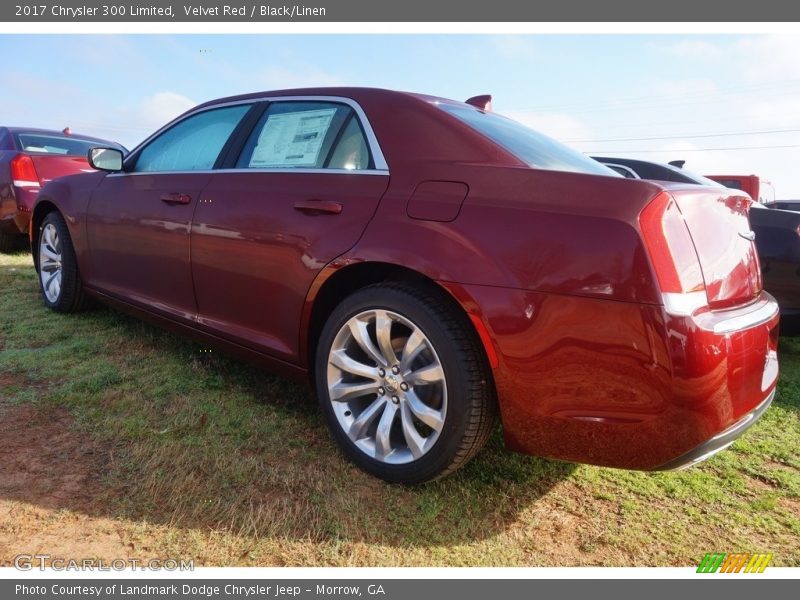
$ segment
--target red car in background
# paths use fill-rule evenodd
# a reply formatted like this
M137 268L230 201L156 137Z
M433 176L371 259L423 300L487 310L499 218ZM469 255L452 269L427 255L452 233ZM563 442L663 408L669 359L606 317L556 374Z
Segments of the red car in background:
M737 189L744 191L755 201L768 206L773 205L776 200L774 188L770 182L763 179L756 175L707 175L706 177L721 184L728 188Z
M68 129L60 131L15 127L0 127L0 252L10 251L18 247L21 241L26 239L33 204L42 185L55 178L70 174L91 171L87 159L89 148L99 145L108 146L124 151L123 147L113 142L96 138L71 134Z
M277 91L231 97L202 104L162 128L124 158L119 149L92 149L91 165L104 171L61 178L44 186L33 211L32 245L45 305L62 313L83 309L91 296L315 385L326 420L341 449L360 467L391 482L420 483L449 473L470 459L485 443L499 410L507 445L514 450L560 459L634 469L685 468L726 447L764 412L774 397L777 378L778 306L763 289L748 220L749 198L735 190L625 179L596 162L488 109L486 97L467 103L414 94L356 87Z

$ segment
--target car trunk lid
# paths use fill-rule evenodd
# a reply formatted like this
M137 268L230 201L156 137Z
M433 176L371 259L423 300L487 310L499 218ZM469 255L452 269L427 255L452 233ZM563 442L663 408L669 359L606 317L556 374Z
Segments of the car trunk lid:
M40 184L43 185L53 179L67 175L83 172L93 172L88 163L87 157L81 156L29 153L35 167Z

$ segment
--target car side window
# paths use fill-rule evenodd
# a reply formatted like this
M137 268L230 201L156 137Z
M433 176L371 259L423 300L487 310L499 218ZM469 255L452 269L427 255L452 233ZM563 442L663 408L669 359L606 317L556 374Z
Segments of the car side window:
M181 121L154 139L140 152L135 164L134 172L156 172L205 170L212 169L224 145L238 124L250 108L249 104L208 110L189 117Z
M360 125L355 115L353 114L344 128L327 164L328 168L352 170L369 169L369 161L370 157L367 143Z
M369 168L369 150L361 128L353 111L348 105L332 102L307 102L287 101L272 103L254 128L243 148L236 165L239 169L323 169L327 168L355 170Z

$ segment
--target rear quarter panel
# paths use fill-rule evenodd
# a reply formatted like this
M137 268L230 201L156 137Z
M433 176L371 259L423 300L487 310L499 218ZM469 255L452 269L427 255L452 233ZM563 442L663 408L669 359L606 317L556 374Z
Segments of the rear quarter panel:
M661 189L649 183L619 178L567 173L521 168L456 164L420 164L392 175L392 180L375 218L357 245L341 261L380 261L403 265L421 272L435 280L637 302L658 303L659 299L638 229L638 212ZM407 203L418 183L430 180L464 182L469 190L458 217L449 223L408 218Z

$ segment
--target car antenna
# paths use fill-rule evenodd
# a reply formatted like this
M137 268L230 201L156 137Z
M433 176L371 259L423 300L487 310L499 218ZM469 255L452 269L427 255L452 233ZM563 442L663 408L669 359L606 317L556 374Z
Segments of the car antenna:
M490 112L492 109L492 96L489 94L485 94L472 97L466 100L466 104L468 104L485 111Z
M686 161L684 160L673 160L675 161L670 161L668 164L676 167L682 169Z

